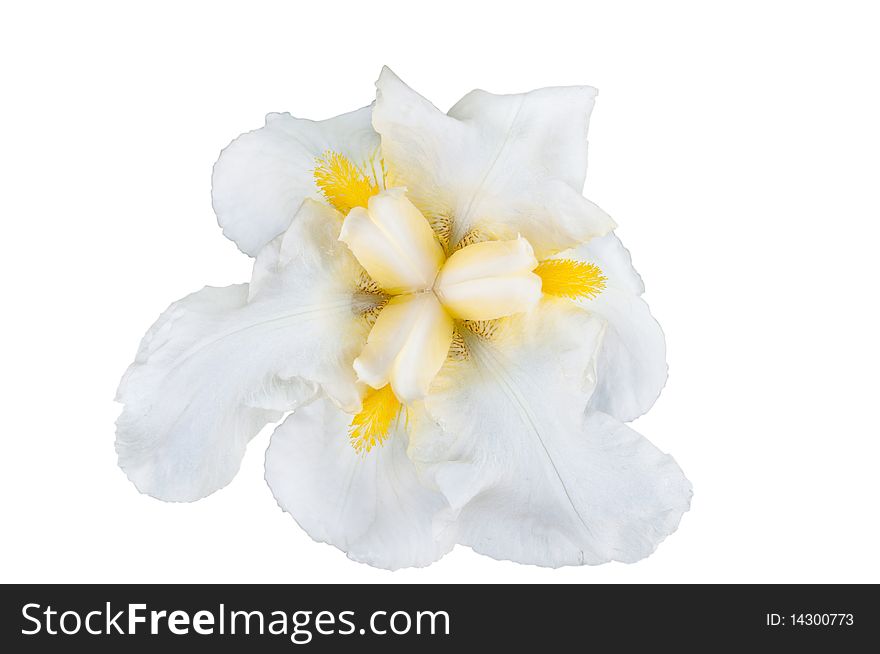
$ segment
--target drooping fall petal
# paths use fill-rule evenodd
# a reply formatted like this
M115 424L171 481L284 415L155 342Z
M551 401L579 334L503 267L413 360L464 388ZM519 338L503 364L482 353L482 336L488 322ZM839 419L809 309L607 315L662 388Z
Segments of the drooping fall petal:
M580 305L606 322L602 346L597 354L597 386L590 406L625 422L633 420L649 410L658 397L666 382L667 372L665 335L641 295L644 289L641 279L632 266L629 253L613 233L558 256L580 260L598 265L606 278L604 289L595 298L579 300Z
M223 232L246 254L254 257L263 246L287 228L305 198L326 202L323 192L317 186L313 172L318 158L328 151L337 152L365 171L371 171L378 156L379 139L371 126L371 107L364 108L323 121L294 118L288 114L271 113L267 116L265 126L239 136L222 151L214 167L212 181L212 197L214 209Z
M615 419L597 412L583 413L596 380L592 360L602 338L603 322L573 304L560 300L544 300L538 310L508 319L508 326L490 338L466 337L469 357L443 368L424 407L437 424L422 423L426 433L413 433L410 451L427 481L441 490L458 514L459 542L492 557L545 566L596 564L612 560L633 561L648 555L674 529L690 502L690 486L673 460Z
M360 267L336 236L341 217L332 208L310 201L305 204L288 232L270 245L257 261L253 286L208 287L177 302L167 309L143 339L135 360L121 382L116 398L125 405L117 424L117 449L121 466L141 491L168 501L193 501L225 486L237 472L246 444L263 426L322 391L353 412L359 409L360 397L351 363L367 336L368 324L359 314L358 299L353 292Z
M428 565L450 550L454 543L454 528L446 501L441 494L422 485L406 452L408 438L402 424L394 428L388 443L365 456L352 449L346 436L350 417L324 398L298 410L274 431L266 457L266 479L277 501L315 540L329 543L343 550L351 559L386 569Z

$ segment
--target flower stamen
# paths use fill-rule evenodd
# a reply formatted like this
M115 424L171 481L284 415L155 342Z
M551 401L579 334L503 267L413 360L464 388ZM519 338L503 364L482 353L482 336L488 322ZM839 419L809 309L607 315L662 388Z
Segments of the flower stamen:
M489 240L489 236L479 229L473 228L467 232L455 246L454 250L458 250L473 244L482 242Z
M540 263L534 271L542 280L542 290L544 294L571 299L591 299L596 297L605 287L607 279L599 267L591 263L565 259L550 259Z
M440 213L424 213L431 227L437 236L444 250L448 250L449 242L452 230L452 217L447 213L444 212Z
M378 390L370 389L363 400L361 411L353 417L349 430L350 440L353 448L359 453L369 452L374 446L382 445L387 438L392 426L399 416L401 404L393 392L390 383Z
M380 191L378 185L366 175L345 156L337 152L327 151L320 157L316 158L316 166L314 170L314 179L316 184L330 204L345 215L354 207L367 207L369 198Z
M466 342L458 327L456 327L448 353L447 358L452 361L465 361L469 359L470 355Z
M469 330L474 335L484 340L493 340L497 334L501 321L500 319L492 319L490 320L464 320L460 323Z

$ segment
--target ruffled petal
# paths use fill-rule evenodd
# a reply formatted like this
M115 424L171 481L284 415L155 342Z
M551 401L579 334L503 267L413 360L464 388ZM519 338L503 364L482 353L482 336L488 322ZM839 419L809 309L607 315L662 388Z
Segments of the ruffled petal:
M377 100L373 114L373 126L381 134L383 154L390 178L395 185L406 186L414 203L430 217L444 216L451 221L450 245L454 246L471 230L479 230L495 238L510 239L522 234L533 245L539 259L611 231L615 225L609 216L581 195L586 167L587 129L596 91L590 87L562 87L541 89L524 94L496 95L477 90L464 97L446 116L405 84L386 67L377 82Z
M213 206L222 230L246 255L255 256L264 245L286 229L303 200L309 198L323 201L323 197L316 185L313 174L317 157L330 150L344 155L366 173L371 175L378 160L378 137L371 127L371 106L323 121L314 121L295 118L288 114L273 113L268 115L264 127L241 135L222 151L214 167L212 182Z
M344 551L351 559L386 569L428 565L450 550L454 542L447 505L441 494L421 486L406 452L407 437L400 425L384 445L362 455L355 452L346 436L350 417L323 398L291 414L274 432L266 456L266 479L278 503L317 541L329 543Z
M631 421L648 411L659 396L666 382L668 373L665 337L661 327L651 314L648 305L640 296L644 289L641 278L632 266L629 253L613 233L559 256L597 264L607 278L605 289L595 299L579 301L582 307L605 320L606 326L602 346L597 356L597 384L590 406L598 411L607 413L624 422Z
M302 208L289 231L266 249L249 298L247 285L204 289L172 305L144 337L136 358L120 384L117 399L125 405L117 424L116 446L121 466L140 491L165 500L190 502L225 486L237 472L247 442L266 424L313 397L320 387L348 410L357 411L361 401L351 363L368 335L368 323L359 312L354 286L360 268L344 246L335 239L342 216L331 209L310 201ZM277 256L269 263L270 249Z
M603 329L603 322L570 303L545 301L533 314L518 317L490 340L466 336L469 358L444 367L424 405L438 426L413 435L410 453L428 482L440 489L458 514L458 541L492 557L545 566L596 564L612 560L632 562L648 555L676 526L690 502L690 486L675 462L627 427L600 412L583 413L595 380L591 363Z
M392 294L409 293L430 288L446 256L428 222L420 212L405 196L404 189L394 187L370 198L368 208L356 207L349 212L344 221L339 239L347 244L355 256L374 281L385 290Z
M402 402L411 402L422 398L426 395L430 384L446 359L453 336L453 322L432 292L393 297L382 310L370 332L366 346L354 363L354 368L360 380L378 389L390 383L395 394Z

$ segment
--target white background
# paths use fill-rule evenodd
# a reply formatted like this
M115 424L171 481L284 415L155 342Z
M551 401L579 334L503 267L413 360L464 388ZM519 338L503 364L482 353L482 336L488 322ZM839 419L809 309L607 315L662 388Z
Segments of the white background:
M2 269L2 447L0 457L0 581L469 582L880 582L878 486L878 242L880 238L880 116L878 20L869 3L540 2L376 2L106 3L23 3L0 10L0 265ZM667 334L671 378L656 407L634 426L679 461L695 487L692 511L653 556L639 564L549 570L490 560L461 547L430 568L389 573L351 562L331 546L314 543L275 503L261 476L268 430L253 441L237 479L225 489L193 505L165 504L138 494L114 462L115 387L145 330L171 301L202 287L248 280L250 263L217 229L210 203L210 172L217 154L237 133L258 127L269 110L320 119L367 104L383 63L444 110L472 87L508 93L554 84L591 84L601 89L591 128L591 164L586 193L613 215L647 285L647 299Z

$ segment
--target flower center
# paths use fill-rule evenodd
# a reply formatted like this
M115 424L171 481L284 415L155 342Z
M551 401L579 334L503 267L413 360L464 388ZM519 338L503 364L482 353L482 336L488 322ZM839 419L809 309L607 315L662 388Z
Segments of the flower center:
M476 243L465 246L447 257L428 221L406 196L403 188L393 188L370 196L366 207L358 206L349 211L343 222L340 237L374 281L392 298L380 313L369 335L366 346L354 363L359 379L376 390L390 384L396 398L405 403L421 400L445 360L453 337L453 320L491 320L530 310L541 298L541 278L532 271L539 265L526 238Z
M594 297L604 286L604 278L597 266L558 258L539 263L528 240L522 237L465 244L448 257L429 221L407 197L405 188L380 189L380 181L367 175L340 154L330 152L318 160L314 180L330 203L345 215L339 236L374 282L391 298L378 314L364 348L353 364L359 380L373 389L365 395L362 412L356 415L351 428L352 442L360 452L381 443L404 404L417 401L427 396L428 389L447 357L454 335L454 321L489 321L528 311L537 304L543 293L569 298Z

